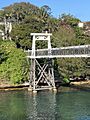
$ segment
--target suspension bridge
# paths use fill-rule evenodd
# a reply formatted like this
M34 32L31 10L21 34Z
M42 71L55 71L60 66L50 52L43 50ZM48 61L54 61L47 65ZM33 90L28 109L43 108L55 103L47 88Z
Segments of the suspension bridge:
M56 48L52 48L51 45L51 40L50 38L52 34L47 32L45 33L31 33L31 36L33 36L32 45L32 50L28 50L26 51L27 53L27 58L31 60L30 75L29 86L28 90L30 91L37 92L37 90L52 89L54 91L56 91L55 83L54 78L54 69L53 67L54 63L53 58L75 58L84 57L82 58L90 57L90 45L86 45L72 46ZM36 41L47 41L48 47L47 49L36 49ZM43 61L44 58L45 60L45 62L40 62ZM42 63L44 64L41 64Z

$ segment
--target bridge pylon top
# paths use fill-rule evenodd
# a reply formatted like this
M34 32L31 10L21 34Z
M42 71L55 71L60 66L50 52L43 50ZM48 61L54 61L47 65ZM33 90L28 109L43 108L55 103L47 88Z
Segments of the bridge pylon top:
M47 35L51 36L52 34L53 33L49 33L45 32L47 33L31 33L31 35Z
M31 36L33 36L33 40L49 40L51 35L53 34L49 33L45 32L47 33L31 33Z
M35 58L36 54L35 56L36 46L36 41L41 40L39 41L43 41L47 40L48 48L47 48L49 52L48 52L50 56L51 52L51 43L50 36L53 34L49 33L45 32L47 33L31 33L31 36L33 36L32 45L32 52L31 56Z

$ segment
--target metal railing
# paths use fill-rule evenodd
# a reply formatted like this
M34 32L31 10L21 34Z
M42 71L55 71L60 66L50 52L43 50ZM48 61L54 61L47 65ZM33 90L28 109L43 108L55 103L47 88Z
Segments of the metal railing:
M34 57L38 58L49 57L61 57L64 56L62 57L66 56L69 57L70 56L74 57L72 56L78 56L82 55L80 56L86 55L90 56L90 45L80 45L82 46L77 46L65 47L57 48L53 48L49 50L50 49L37 49L35 52L35 56ZM29 54L26 55L29 57L33 57L33 54L32 50L25 51Z

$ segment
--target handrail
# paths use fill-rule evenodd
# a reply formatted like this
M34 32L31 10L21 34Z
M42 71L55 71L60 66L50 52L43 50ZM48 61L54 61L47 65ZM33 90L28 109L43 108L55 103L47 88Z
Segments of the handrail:
M41 56L41 58L46 57L62 57L63 56L64 57L69 56L67 57L72 56L72 57L76 56L81 57L79 56L85 57L85 54L87 58L88 57L90 56L90 45L81 45L79 46L71 46L67 47L53 48L49 49L51 50L47 49L37 49L35 52L35 56L36 58L40 58ZM30 57L33 57L33 54L31 54L32 52L32 50L27 50L29 51L25 51L29 54L26 56Z

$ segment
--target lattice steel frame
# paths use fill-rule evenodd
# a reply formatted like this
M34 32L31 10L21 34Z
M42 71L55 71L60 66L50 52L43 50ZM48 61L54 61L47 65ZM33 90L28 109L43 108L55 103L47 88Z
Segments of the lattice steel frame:
M30 59L31 59L30 81L29 85L30 83L29 89L32 89L34 91L47 89L51 89L55 90L56 89L55 86L54 78L53 65L53 58L65 58L69 57L67 58L82 57L88 57L89 59L90 55L90 45L86 45L72 46L56 48L51 48L51 44L50 37L52 34L48 33L31 33L31 34L33 37L32 46L32 50L25 51L29 54L26 56ZM44 49L37 49L36 51L35 44L37 40L41 40L42 41L47 40L48 42L48 48ZM48 62L45 64L43 64L43 66L39 63L38 59L43 59L41 58L46 59L47 59ZM42 80L47 83L47 86L39 86L39 84L41 80ZM38 67L38 71L37 70ZM36 73L38 72L38 74ZM38 76L40 77L37 77Z
M31 63L30 78L29 84L30 86L28 87L34 91L48 89L53 89L57 88L55 86L54 77L53 64L53 62L54 64L53 59L45 58L47 61L48 62L44 64L44 62L42 67L41 65L38 61L38 59L36 59L36 51L35 53L36 49L35 47L36 45L36 41L38 40L43 41L47 40L48 44L48 55L51 55L51 45L50 36L53 34L47 33L31 33L31 34L33 37L32 46L31 59ZM38 84L42 81L43 84L41 85ZM44 84L45 83L47 84Z

